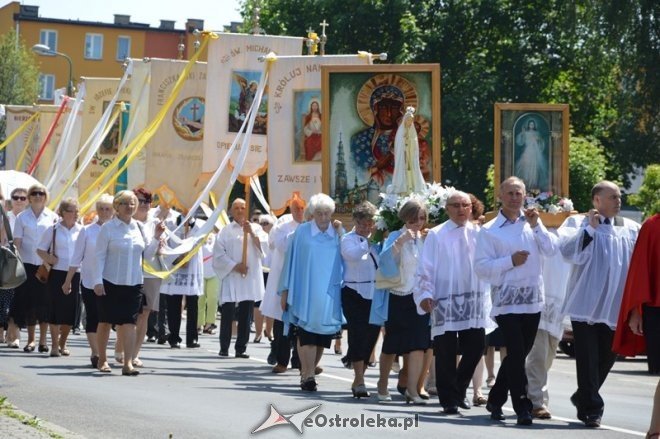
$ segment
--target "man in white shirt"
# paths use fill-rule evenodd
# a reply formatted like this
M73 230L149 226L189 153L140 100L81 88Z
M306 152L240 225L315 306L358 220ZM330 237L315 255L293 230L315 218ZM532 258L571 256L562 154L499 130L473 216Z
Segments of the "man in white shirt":
M507 354L500 367L495 384L489 394L487 406L493 420L505 420L501 407L506 401L509 390L519 425L530 425L532 421L532 404L526 395L527 381L525 370L525 360L533 345L544 300L544 291L542 277L542 256L550 257L557 252L557 238L549 233L540 220L538 211L534 208L523 210L526 192L524 182L517 177L509 177L500 184L499 197L502 207L497 217L485 224L479 233L475 254L475 269L478 276L491 285L492 315L503 333Z
M578 389L570 398L577 410L577 417L588 427L599 427L604 409L604 402L599 391L616 359L616 355L611 349L627 274L631 257L640 226L635 222L618 216L621 204L621 194L617 185L608 181L601 181L592 188L592 201L594 208L586 215L578 215L568 218L559 230L561 241L561 253L572 266L568 282L563 311L571 317L574 335Z
M233 221L219 232L214 246L213 267L222 283L219 302L221 306L220 345L219 357L227 357L231 339L234 316L238 307L238 322L235 354L236 358L249 358L246 349L250 331L250 318L255 302L262 299L264 292L264 286L261 261L268 238L258 224L247 221L246 202L238 198L233 201L230 211ZM247 245L243 245L244 239L248 239ZM243 251L247 253L243 263Z
M490 318L490 299L487 284L477 278L473 268L474 254L479 228L470 221L472 204L468 194L458 191L449 196L446 205L449 220L431 229L426 238L417 271L417 281L413 292L418 314L431 313L431 333L434 343L436 385L441 406L445 414L458 414L458 408L469 409L471 405L466 397L466 392L476 367L482 357L485 345L485 328L494 326ZM456 357L459 353L459 342L461 359L456 365Z

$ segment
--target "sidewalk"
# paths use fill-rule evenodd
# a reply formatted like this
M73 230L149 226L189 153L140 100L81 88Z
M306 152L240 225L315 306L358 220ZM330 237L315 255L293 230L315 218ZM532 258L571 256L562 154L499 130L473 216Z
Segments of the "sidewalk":
M82 436L71 432L63 428L19 410L6 401L0 403L0 437L4 439L86 439Z

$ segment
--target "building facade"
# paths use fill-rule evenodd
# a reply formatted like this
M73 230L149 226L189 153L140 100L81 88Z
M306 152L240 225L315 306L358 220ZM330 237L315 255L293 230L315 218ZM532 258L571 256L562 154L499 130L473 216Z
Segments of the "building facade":
M187 59L194 53L195 43L199 38L194 31L204 29L204 19L187 19L184 29L175 29L175 21L161 20L160 27L152 27L148 24L131 22L129 15L114 14L114 23L97 22L39 17L39 6L22 5L16 0L0 8L0 29L6 30L15 29L28 48L40 44L48 46L51 50L66 55L71 61L70 65L65 56L36 54L40 67L40 102L44 103L53 102L55 89L66 88L70 80L75 85L81 77L122 77L125 58L154 58ZM200 60L206 60L206 54L202 52Z

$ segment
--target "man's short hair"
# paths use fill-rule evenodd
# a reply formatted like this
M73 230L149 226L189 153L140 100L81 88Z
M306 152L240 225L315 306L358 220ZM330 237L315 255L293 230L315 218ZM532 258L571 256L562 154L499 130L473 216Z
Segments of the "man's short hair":
M618 186L614 183L610 181L604 180L597 183L597 184L593 186L591 193L592 200L604 190L609 188L612 189L617 188L618 190Z

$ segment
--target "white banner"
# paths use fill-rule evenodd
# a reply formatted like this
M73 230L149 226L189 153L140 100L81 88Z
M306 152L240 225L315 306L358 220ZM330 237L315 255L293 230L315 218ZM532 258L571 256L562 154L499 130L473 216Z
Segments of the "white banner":
M86 89L86 94L82 120L81 137L81 145L89 138L110 102L116 93L120 82L120 78L84 78ZM119 117L114 124L96 152L92 160L80 177L78 183L79 193L83 193L90 185L95 182L105 169L110 165L117 155L120 143L121 117ZM121 102L130 103L131 92L130 81L121 89L116 106Z
M13 132L38 110L41 114L35 128L29 127L6 148L7 154L7 161L5 169L14 169L25 172L33 162L55 119L60 106L53 105L21 106L6 105L7 126L6 130L7 136ZM37 166L32 175L41 182L45 182L53 158L68 116L66 108L58 121L48 143L45 147ZM32 141L22 162L20 169L16 169L17 162L33 129L38 130L32 137Z
M203 172L213 172L221 162L236 136L254 99L257 87L265 64L258 59L272 52L278 55L299 55L303 47L303 39L298 37L290 37L230 34L220 34L219 39L210 41L208 56L208 78L206 93L207 105L207 116L204 139ZM242 176L247 177L265 172L267 164L268 103L269 96L264 94L253 128L247 159L240 172ZM230 167L234 167L239 151L235 151L231 158Z
M322 134L321 65L345 65L370 64L370 57L360 57L356 55L337 55L335 56L308 56L280 57L273 63L269 77L269 99L268 104L269 124L277 129L268 131L268 184L270 205L274 213L280 216L286 209L295 191L304 199L307 200L316 193L321 192L322 155L321 140Z

